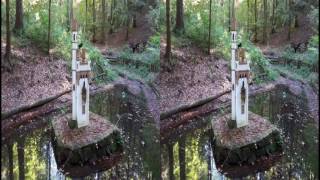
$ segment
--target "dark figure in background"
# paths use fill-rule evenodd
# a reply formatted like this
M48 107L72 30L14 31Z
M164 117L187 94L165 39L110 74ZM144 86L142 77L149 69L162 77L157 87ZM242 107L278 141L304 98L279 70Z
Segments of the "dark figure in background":
M130 41L129 44L129 48L131 48L133 53L138 52L136 53L143 52L145 50L147 43L147 41L143 40L142 40L138 42L134 42Z

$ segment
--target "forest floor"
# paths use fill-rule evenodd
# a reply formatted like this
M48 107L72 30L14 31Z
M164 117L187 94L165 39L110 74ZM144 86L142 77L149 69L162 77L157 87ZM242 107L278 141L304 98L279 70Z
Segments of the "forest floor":
M291 42L296 44L308 41L313 34L313 31L309 21L306 16L306 14L299 13L298 16L298 26L297 28L293 28L291 34L291 38L292 39L288 40L288 29L289 28L285 27L275 30L277 31L269 36L266 44L259 43L255 44L260 48L263 53L268 53L272 52L276 54L277 55L283 51L285 47L291 43Z
M231 87L228 63L229 62L222 59L217 59L212 55L210 56L206 54L201 49L194 46L183 47L179 48L172 46L172 57L175 65L171 66L172 68L171 72L168 72L166 68L162 65L167 64L164 55L165 45L166 45L162 37L160 54L161 64L160 73L155 82L155 83L160 95L160 112L164 112L181 104L189 103L209 96L213 96L225 91Z
M67 64L65 60L56 58L48 55L31 46L19 48L12 46L12 63L14 64L10 72L4 70L3 65L4 61L2 61L1 68L1 112L6 112L21 106L32 104L40 99L41 99L58 94L71 88L71 74L69 73ZM5 43L1 43L1 57L3 58L5 50Z
M147 18L148 7L146 5L137 15L136 27L134 28L130 28L129 30L128 41L126 38L126 27L123 27L116 31L111 34L109 33L105 33L106 39L104 42L99 41L94 45L104 54L111 51L111 52L115 51L116 52L120 50L124 45L128 45L129 42L135 42L148 41L148 39L153 33Z

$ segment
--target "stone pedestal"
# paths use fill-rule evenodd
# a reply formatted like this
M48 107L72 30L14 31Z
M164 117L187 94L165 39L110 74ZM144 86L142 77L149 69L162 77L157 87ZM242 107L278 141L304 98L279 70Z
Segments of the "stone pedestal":
M212 121L212 125L214 136L213 149L214 147L214 156L216 164L219 169L230 169L231 167L244 166L248 165L248 166L256 164L261 158L265 158L270 157L276 154L282 154L282 142L279 129L272 125L269 121L258 115L253 113L249 112L248 125L240 128L234 128L230 129L228 125L231 118L231 114L227 114L219 119Z
M72 117L71 113L57 117L52 120L52 124L54 132L53 143L54 154L58 167L62 169L67 176L74 177L82 177L97 172L109 169L121 159L123 148L120 134L120 130L106 119L94 113L90 113L90 124L84 127L73 129L69 129L68 122Z

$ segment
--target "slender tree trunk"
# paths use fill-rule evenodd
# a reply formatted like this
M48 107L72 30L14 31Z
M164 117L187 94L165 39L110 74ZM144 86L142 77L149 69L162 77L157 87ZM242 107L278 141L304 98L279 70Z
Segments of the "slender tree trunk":
M93 34L92 41L95 42L96 42L96 11L95 4L95 0L93 0L93 5L92 9L93 13Z
M13 165L13 144L9 143L7 144L8 152L9 168L9 180L14 180Z
M51 164L50 149L50 142L48 142L46 151L47 165L47 172L48 170L47 175L48 173L48 179L51 180Z
M174 164L173 149L173 145L171 144L167 144L168 151L169 165L169 180L174 180L174 172L173 174L174 170Z
M263 31L263 41L264 45L266 42L267 28L267 0L263 0L263 10L264 8L263 12L264 16Z
M136 28L137 26L137 15L134 11L133 18L133 28Z
M231 30L231 0L229 0L228 3L228 27L230 33Z
M175 28L176 32L180 32L184 30L184 14L183 10L184 12L183 5L183 0L177 0L176 5L176 26Z
M258 34L257 29L257 0L255 0L254 5L255 5L254 14L255 19L254 26L254 42L257 42L257 38Z
M287 40L291 40L291 21L292 17L291 12L291 6L292 0L289 0L288 9L289 16L288 25L288 33Z
M273 0L272 3L272 18L271 23L272 21L272 27L271 34L275 33L275 12L276 4L276 0Z
M170 19L170 0L166 0L166 25L167 29L166 27L167 35L166 39L167 43L166 46L165 59L166 57L169 61L170 63L171 51L171 36Z
M22 30L23 26L23 4L22 0L16 0L16 17L15 26L15 30L18 31Z
M25 142L25 138L23 137L22 137L18 139L17 150L18 154L18 158L19 174L19 180L24 180L25 178L25 169L24 171L25 166L24 155Z
M186 173L185 158L185 137L184 137L180 139L179 142L179 157L180 173L180 180L186 180Z
M106 29L106 0L102 0L102 9L103 17L102 32L102 40L104 44L105 41L105 37L106 31L105 33Z
M8 62L9 66L13 66L11 64L11 39L10 22L10 14L9 16L10 10L10 4L9 0L6 0L6 52L5 56Z
M48 39L47 43L48 49L48 54L50 54L50 43L51 29L51 0L49 0L49 4L48 19Z
M128 0L126 0L127 12L126 28L126 35L125 40L127 41L129 38L129 33L130 19L129 4Z
M115 8L114 4L115 6L115 0L113 0L111 1L110 12L110 27L109 34L112 34L113 32L113 18L114 20L113 15L113 9Z
M208 47L208 54L210 54L211 44L211 24L212 10L212 0L210 0L209 3L209 32Z
M85 33L87 31L88 25L87 13L88 11L88 0L85 0Z
M297 28L299 27L298 19L298 15L296 11L295 18L295 20L294 27Z
M247 0L247 34L249 34L250 28L249 26L250 22L250 5L249 0Z

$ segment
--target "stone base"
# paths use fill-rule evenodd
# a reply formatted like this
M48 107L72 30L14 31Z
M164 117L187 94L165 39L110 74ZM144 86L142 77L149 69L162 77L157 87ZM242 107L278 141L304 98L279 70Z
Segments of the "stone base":
M231 114L228 114L212 122L212 126L215 139L213 143L215 160L217 167L221 168L224 167L250 165L255 163L257 159L271 155L275 153L282 153L282 141L280 137L280 133L279 129L272 125L269 121L258 115L250 112L249 114L248 125L240 128L234 128L230 129L228 122L231 118Z
M62 169L67 176L74 177L80 177L88 175L92 173L105 170L112 167L115 164L121 159L123 148L120 134L120 130L106 119L94 113L90 113L90 122L88 126L80 128L72 129L68 126L68 122L71 118L71 113L57 117L52 120L52 124L54 132L53 143L54 154L58 167Z

